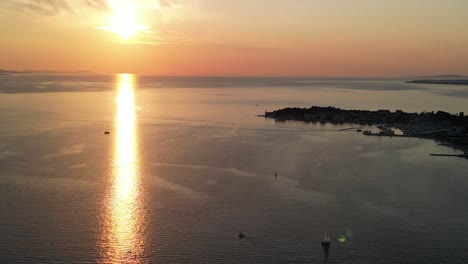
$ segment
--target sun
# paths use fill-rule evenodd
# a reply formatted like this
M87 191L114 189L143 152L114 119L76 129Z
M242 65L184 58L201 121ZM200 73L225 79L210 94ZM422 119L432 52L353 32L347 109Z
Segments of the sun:
M148 30L148 27L144 25L139 24L138 19L138 15L139 13L136 6L134 2L129 0L115 0L113 1L109 1L111 7L112 13L110 24L110 31L114 32L123 38L127 40L133 36L140 31Z
M123 38L127 39L134 35L138 30L137 16L136 11L134 6L131 2L125 1L121 1L113 3L112 9L111 26L112 30Z

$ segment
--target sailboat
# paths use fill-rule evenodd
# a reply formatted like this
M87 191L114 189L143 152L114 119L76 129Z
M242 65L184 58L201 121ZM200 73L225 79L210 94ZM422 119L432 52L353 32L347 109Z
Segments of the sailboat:
M330 235L329 237L328 232L326 232L325 235L324 239L321 243L322 246L327 247L330 245Z

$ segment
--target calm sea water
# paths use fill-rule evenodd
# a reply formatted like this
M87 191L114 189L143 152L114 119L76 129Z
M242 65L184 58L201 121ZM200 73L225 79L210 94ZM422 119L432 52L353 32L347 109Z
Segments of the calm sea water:
M265 111L290 106L332 105L345 108L426 111L468 112L468 91L466 87L406 84L401 80L249 78L178 78L122 75L118 76L0 76L0 263L466 263L468 258L468 206L468 161L464 159L430 157L429 153L457 153L451 149L423 139L366 137L357 132L339 132L340 126L266 120L257 116ZM325 232L329 232L332 242L329 252L325 253L320 244ZM242 240L236 236L240 230L247 236Z

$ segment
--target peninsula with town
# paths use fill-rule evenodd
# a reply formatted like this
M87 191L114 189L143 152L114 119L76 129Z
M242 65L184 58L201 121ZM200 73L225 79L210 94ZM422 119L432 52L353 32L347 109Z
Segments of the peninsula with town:
M375 111L365 110L346 110L330 106L326 107L313 106L309 108L286 108L264 113L262 117L274 119L278 121L285 121L289 120L318 123L347 124L352 124L360 126L373 126L379 131L364 130L360 127L341 130L356 130L367 136L392 137L409 137L431 139L436 141L444 145L463 151L463 154L450 155L446 154L430 154L433 156L454 156L468 159L468 116L462 112L455 114L442 111L433 112L409 113L399 110L393 112L389 110L379 110Z

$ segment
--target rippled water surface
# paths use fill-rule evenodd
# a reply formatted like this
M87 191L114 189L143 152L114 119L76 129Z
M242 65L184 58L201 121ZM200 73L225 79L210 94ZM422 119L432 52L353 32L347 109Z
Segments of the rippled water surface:
M277 122L256 117L265 111L290 106L332 105L345 108L429 111L468 112L468 89L464 87L406 84L400 80L224 78L179 78L121 75L117 76L0 76L0 245L0 263L465 263L468 258L468 209L465 204L468 199L468 161L464 159L430 157L430 153L457 153L451 149L423 139L366 137L353 131L337 131L350 125L335 126L296 122ZM333 243L327 255L319 245L325 232L329 232ZM242 240L236 236L240 230L246 235Z

